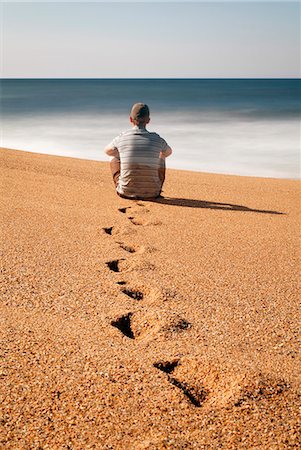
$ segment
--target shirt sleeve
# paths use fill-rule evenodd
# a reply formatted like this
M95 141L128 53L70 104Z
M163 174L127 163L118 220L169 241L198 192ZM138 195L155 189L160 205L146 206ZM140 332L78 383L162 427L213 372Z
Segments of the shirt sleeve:
M118 135L118 136L114 138L108 146L113 149L117 149L118 150L119 141L120 135Z
M161 141L161 151L163 154L169 149L170 149L169 145L167 143L164 139L160 137Z

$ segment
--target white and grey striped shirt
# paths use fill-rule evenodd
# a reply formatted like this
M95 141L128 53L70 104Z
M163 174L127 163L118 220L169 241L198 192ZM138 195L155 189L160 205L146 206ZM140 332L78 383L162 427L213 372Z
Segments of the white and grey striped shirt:
M158 196L161 190L161 183L159 178L158 171L160 164L160 153L164 153L170 148L164 139L154 132L150 132L144 128L140 128L136 125L133 128L122 133L114 139L110 145L112 148L117 149L119 153L121 170L117 188L117 192L128 197L133 197L150 198Z

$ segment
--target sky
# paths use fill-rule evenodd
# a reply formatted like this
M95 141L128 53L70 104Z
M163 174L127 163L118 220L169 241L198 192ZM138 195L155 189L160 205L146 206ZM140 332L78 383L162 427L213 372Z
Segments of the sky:
M170 2L19 2L1 2L1 78L253 78L295 78L300 76L300 2Z

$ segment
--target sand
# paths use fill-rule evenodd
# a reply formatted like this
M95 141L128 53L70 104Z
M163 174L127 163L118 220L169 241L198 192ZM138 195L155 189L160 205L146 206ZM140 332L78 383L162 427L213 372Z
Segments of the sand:
M107 163L59 157L1 149L1 214L3 226L1 236L2 281L1 286L1 448L16 449L289 449L300 446L300 343L298 339L300 286L300 193L298 181L220 175L172 170L168 170L163 201L130 201L116 196Z

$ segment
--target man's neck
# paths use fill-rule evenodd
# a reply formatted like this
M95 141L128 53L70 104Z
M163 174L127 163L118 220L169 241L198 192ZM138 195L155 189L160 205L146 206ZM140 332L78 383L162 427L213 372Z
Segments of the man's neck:
M144 124L136 124L132 127L137 128L143 130L147 129L146 128L146 125Z

